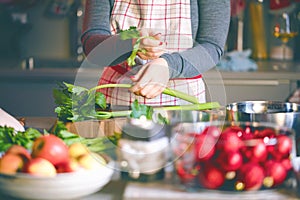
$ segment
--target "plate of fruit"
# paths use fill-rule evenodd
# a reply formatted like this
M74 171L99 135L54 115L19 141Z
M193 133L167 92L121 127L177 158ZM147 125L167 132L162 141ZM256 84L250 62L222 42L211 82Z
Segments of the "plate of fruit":
M110 181L113 174L113 161L103 154L98 153L91 151L84 142L81 142L80 137L75 137L76 140L68 144L61 138L53 134L46 133L46 134L37 135L32 142L19 142L21 144L16 144L16 140L4 151L0 157L0 193L4 194L11 197L25 199L72 199L82 197L97 192ZM1 127L0 132L0 139L5 134L11 130L6 127ZM11 139L15 139L11 134ZM23 137L24 140L29 138ZM18 134L22 134L20 131Z

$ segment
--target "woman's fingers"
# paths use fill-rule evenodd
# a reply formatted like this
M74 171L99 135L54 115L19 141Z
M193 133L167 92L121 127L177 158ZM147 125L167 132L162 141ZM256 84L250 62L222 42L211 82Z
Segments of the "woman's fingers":
M159 57L166 52L163 50L159 51L153 52L148 51L144 52L138 52L137 54L141 59L148 60L152 60Z
M158 83L152 83L145 86L145 87L140 90L140 95L150 99L153 98L154 98L162 93L165 87Z

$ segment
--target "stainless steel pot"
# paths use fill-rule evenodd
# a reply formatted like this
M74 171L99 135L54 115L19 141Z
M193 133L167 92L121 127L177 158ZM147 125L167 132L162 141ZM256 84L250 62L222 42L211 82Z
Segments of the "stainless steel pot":
M298 104L285 102L271 101L246 101L242 102L238 102L230 104L226 106L226 115L228 120L235 121L244 121L271 122L276 124L280 126L284 126L295 129L300 128L300 105Z
M270 122L275 124L278 126L282 126L295 130L298 150L297 152L300 156L300 105L295 103L284 102L272 101L245 101L243 102L238 102L226 105L226 116L227 120L232 121Z

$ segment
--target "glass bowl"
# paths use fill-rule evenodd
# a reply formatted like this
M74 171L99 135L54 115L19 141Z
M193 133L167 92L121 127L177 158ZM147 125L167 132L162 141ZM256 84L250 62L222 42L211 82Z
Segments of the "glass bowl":
M195 191L202 189L207 189L231 191L246 191L268 189L286 186L290 179L294 179L292 161L295 157L295 148L294 131L286 127L278 126L272 123L243 122L215 121L213 122L179 123L172 127L172 134L171 141L173 160L178 181L186 190Z

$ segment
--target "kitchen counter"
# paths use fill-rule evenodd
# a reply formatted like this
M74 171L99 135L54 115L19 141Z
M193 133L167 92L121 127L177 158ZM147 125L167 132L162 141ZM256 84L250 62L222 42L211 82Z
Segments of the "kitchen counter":
M235 192L212 190L203 190L191 192L184 190L183 187L178 184L176 178L171 172L166 175L164 180L149 182L143 182L126 181L121 179L118 170L115 170L112 180L101 190L91 195L76 199L79 200L97 200L101 199L110 200L180 200L184 199L197 200L268 200L266 199L275 200L295 200L300 199L296 194L294 190L280 189L272 189L253 192L254 191L244 192ZM49 129L57 119L52 117L24 117L26 126L41 129ZM16 200L6 196L0 194L0 200Z
M196 192L187 192L181 189L178 185L170 184L163 182L139 183L141 182L128 182L120 180L112 180L105 186L99 191L95 193L81 198L77 198L76 200L299 200L300 198L296 196L293 192L284 190L273 190L241 192L227 192L215 190L204 190ZM1 195L0 200L19 200L17 199L13 199L10 197Z

